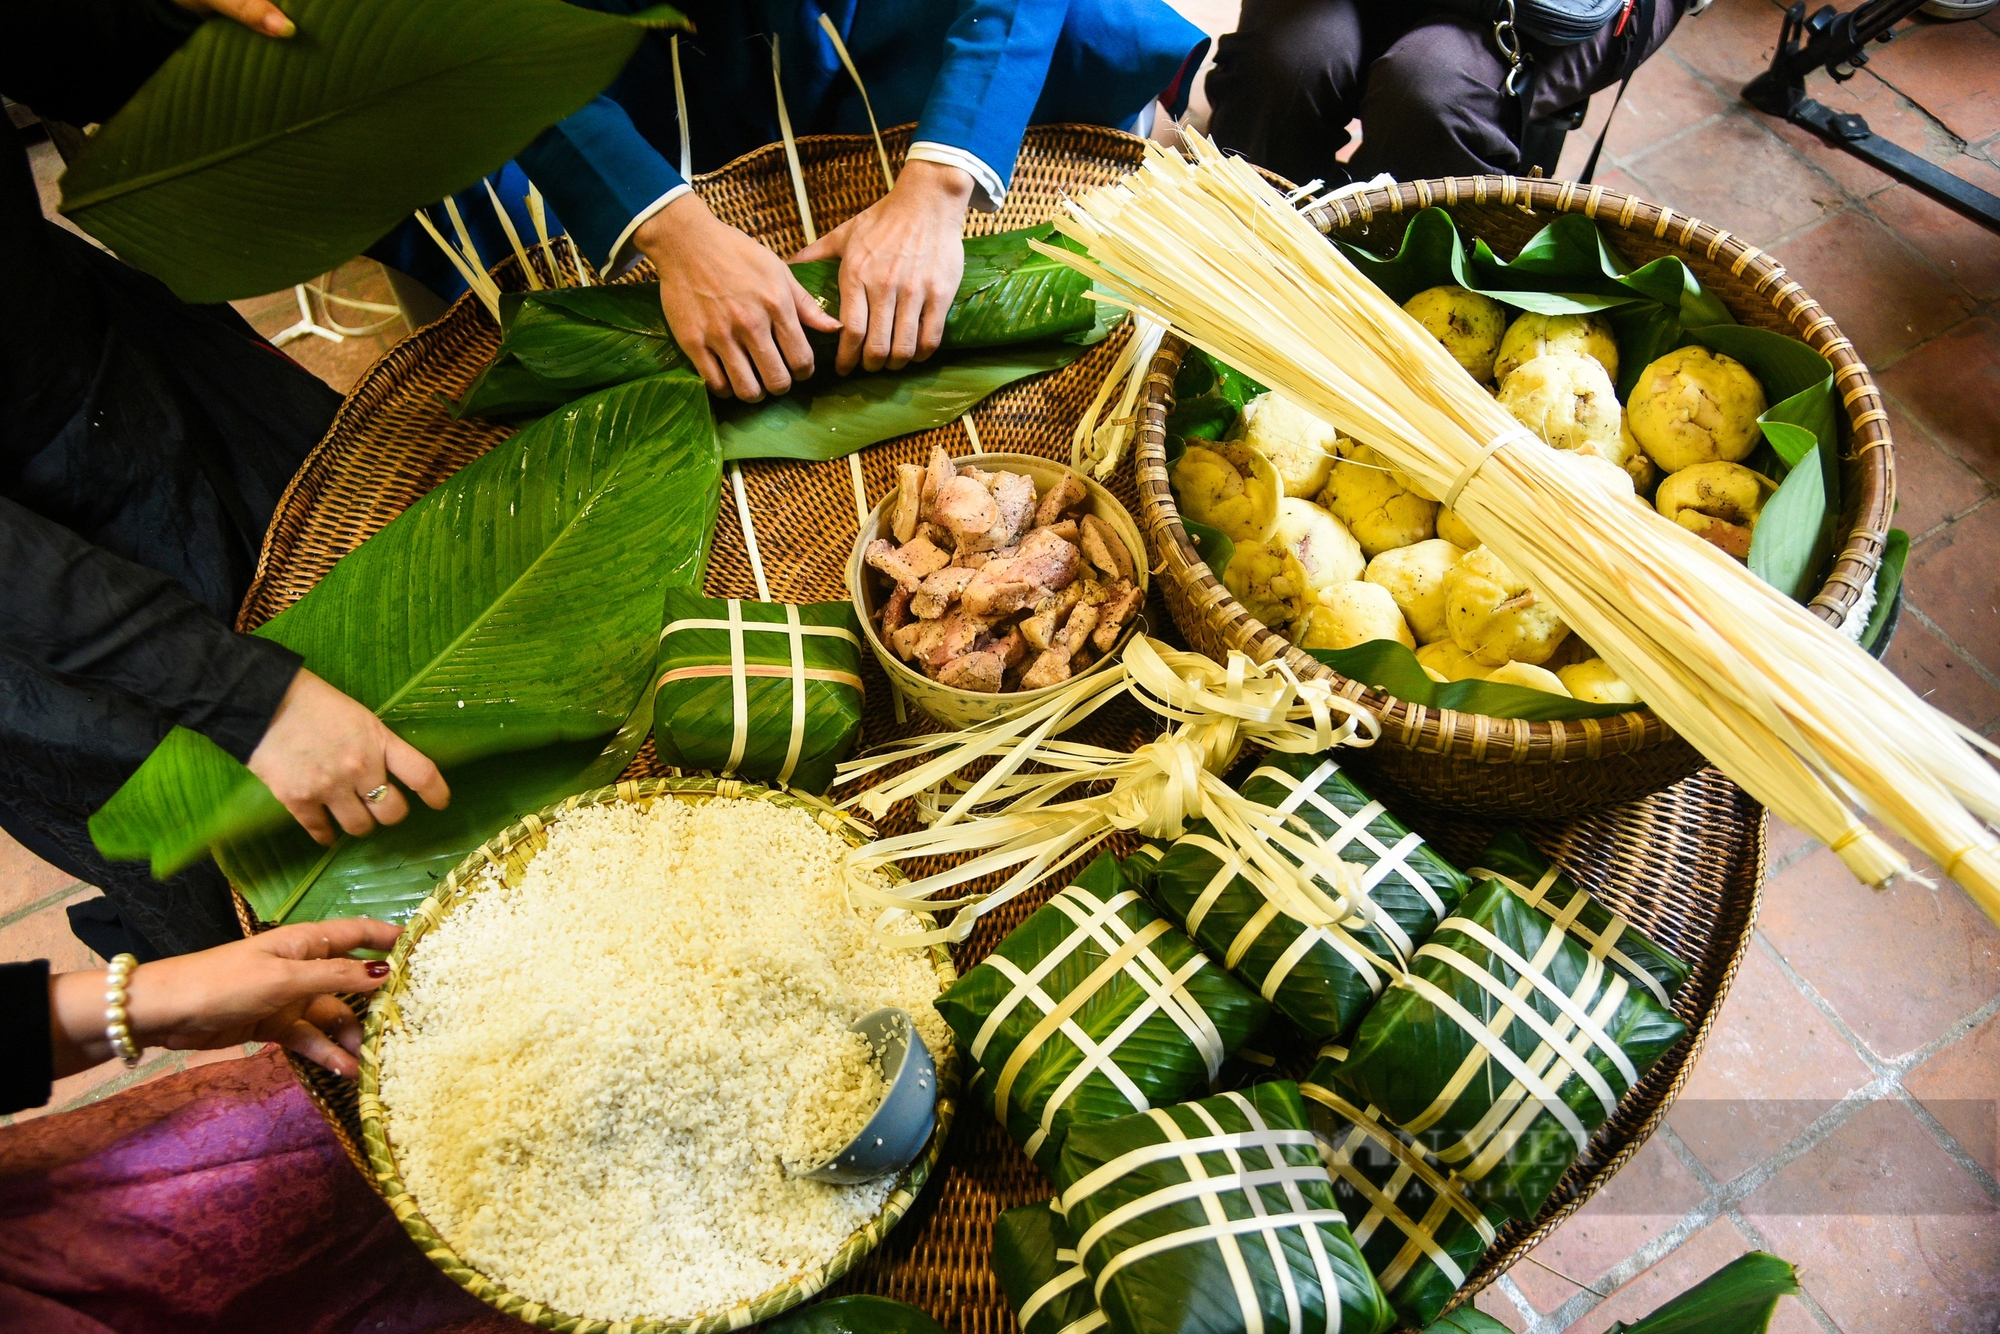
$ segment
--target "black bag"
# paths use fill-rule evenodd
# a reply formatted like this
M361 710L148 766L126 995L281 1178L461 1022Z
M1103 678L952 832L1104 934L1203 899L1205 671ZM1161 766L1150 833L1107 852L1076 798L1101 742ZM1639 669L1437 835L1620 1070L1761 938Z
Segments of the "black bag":
M1628 0L1429 0L1430 7L1472 20L1484 26L1508 25L1519 34L1552 46L1570 46L1594 35L1619 15Z

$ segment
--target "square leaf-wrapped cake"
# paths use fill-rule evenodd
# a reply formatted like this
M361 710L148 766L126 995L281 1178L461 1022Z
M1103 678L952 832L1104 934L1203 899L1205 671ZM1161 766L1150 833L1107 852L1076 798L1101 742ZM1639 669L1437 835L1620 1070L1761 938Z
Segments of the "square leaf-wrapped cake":
M1284 1329L1299 1334L1380 1334L1395 1323L1395 1315L1359 1251L1337 1206L1296 1084L1275 1082L1071 1129L1056 1173L1065 1220L1110 1326L1127 1334L1247 1334Z
M1490 1217L1531 1219L1622 1098L1686 1031L1681 1020L1553 919L1496 880L1477 887L1414 955L1409 971L1390 986L1362 1021L1343 1060L1326 1059L1315 1069L1357 1105L1379 1107L1383 1116L1466 1181L1468 1193Z
M995 1218L992 1264L1023 1334L1087 1334L1107 1324L1095 1299L1089 1274L1081 1265L1056 1200L1004 1211Z
M1379 1108L1357 1106L1315 1078L1327 1072L1318 1066L1299 1087L1310 1119L1321 1140L1336 1202L1366 1260L1402 1322L1410 1327L1427 1327L1466 1280L1496 1236L1496 1225L1467 1194L1464 1182L1425 1155L1417 1145L1382 1121Z
M1128 884L1115 857L1105 854L1006 937L988 958L961 976L935 1003L962 1047L980 1066L969 1089L1047 1171L1052 1169L1064 1135L1072 1123L1108 1119L1181 1099L1215 1079L1227 1057L1262 1027L1270 1011L1265 1002L1213 963Z
M1356 909L1337 922L1309 925L1266 896L1207 822L1199 822L1160 857L1147 876L1152 899L1211 955L1272 1003L1278 1012L1316 1041L1345 1036L1414 950L1458 903L1472 883L1351 781L1331 756L1272 754L1241 784L1241 794L1331 855L1360 868ZM1321 882L1320 889L1331 900L1337 891Z

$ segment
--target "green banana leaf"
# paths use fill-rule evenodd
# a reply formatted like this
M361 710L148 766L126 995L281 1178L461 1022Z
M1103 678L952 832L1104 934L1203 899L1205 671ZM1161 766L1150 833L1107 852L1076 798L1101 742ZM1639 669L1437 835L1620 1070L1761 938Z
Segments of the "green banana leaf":
M1023 1334L1063 1334L1082 1320L1101 1319L1089 1275L1082 1267L1055 1199L1002 1211L993 1222L992 1267Z
M1280 810L1293 812L1288 824L1336 857L1363 868L1362 891L1373 910L1372 922L1358 912L1345 921L1314 928L1273 907L1260 889L1239 873L1216 888L1225 852L1208 820L1199 820L1145 873L1148 897L1210 956L1271 1002L1276 1012L1317 1042L1344 1037L1411 953L1458 904L1472 883L1355 784L1333 756L1271 753L1239 784L1242 796L1267 808L1275 821Z
M1116 858L1106 853L1002 941L991 958L963 974L935 1004L979 1069L969 1090L973 1102L995 1111L997 1082L1011 1063L1017 1064L999 1120L1047 1172L1052 1170L1071 1125L1111 1118L1177 1100L1208 1084L1224 1058L1262 1027L1270 1011L1268 1003L1201 956L1188 937L1165 921L1128 884ZM1045 1016L1044 1002L1058 1004L1087 982L1115 949L1139 932L1158 931L1136 964L1161 978L1184 972L1167 1007L1125 970L1100 979L1095 991L1080 999L1071 1021L1106 1048L1081 1079L1074 1078L1087 1057L1065 1032L1053 1032L1033 1047L1022 1047ZM1207 1024L1220 1040L1220 1051L1204 1053L1182 1023ZM1043 967L1038 990L1017 994L1017 977ZM1093 931L1079 924L1095 917L1101 924Z
M1341 650L1309 649L1306 653L1337 672L1407 701L1435 709L1448 708L1468 713L1534 720L1601 718L1631 712L1640 705L1596 704L1526 687L1476 680L1438 683L1424 672L1413 651L1394 640L1374 640Z
M1511 1334L1510 1328L1497 1319L1468 1305L1446 1315L1424 1327L1422 1334Z
M1876 581L1876 602L1871 612L1869 622L1862 636L1861 645L1879 658L1883 633L1888 624L1902 580L1910 543L1909 535L1901 529L1891 529L1888 533Z
M544 128L583 106L621 71L648 27L689 26L680 13L663 6L626 19L550 0L292 0L285 6L298 31L289 40L273 40L218 17L203 24L96 134L62 179L62 213L128 261L162 279L183 299L200 304L254 296L310 280L363 250L421 206L461 189L501 165Z
M1768 1252L1750 1251L1636 1323L1615 1322L1604 1334L1764 1334L1782 1297L1801 1293L1793 1266Z
M753 404L731 402L717 408L725 459L780 457L832 460L879 440L944 424L1009 382L1066 364L1104 336L1123 312L1093 300L1086 277L1031 248L1031 240L1075 248L1045 225L965 241L965 270L936 356L900 370L840 377L832 372L837 336L811 334L819 373L787 394ZM513 294L502 300L503 342L493 362L454 409L457 416L514 417L548 411L587 390L673 369L687 363L664 322L657 283ZM840 315L837 260L792 265L793 275L823 310Z
M443 483L336 565L311 592L256 632L300 652L311 669L371 708L400 735L447 768L484 757L606 737L626 723L650 673L664 590L699 583L719 498L720 461L702 385L691 377L661 376L594 395L524 431ZM220 843L236 843L284 827L291 816L247 769L199 734L177 728L90 822L93 839L108 858L151 861L156 874L168 875Z
M1396 1316L1358 1249L1331 1189L1297 1085L1278 1081L1073 1128L1054 1174L1068 1226L1080 1242L1080 1259L1091 1275L1109 1328L1127 1334L1240 1334L1248 1329L1290 1329L1311 1334L1383 1334L1395 1325Z
M1687 1030L1682 1020L1618 972L1601 968L1583 937L1491 879L1474 890L1415 954L1408 972L1395 980L1363 1020L1347 1050L1325 1048L1309 1077L1313 1083L1338 1089L1355 1106L1380 1108L1384 1123L1408 1131L1427 1154L1465 1180L1465 1194L1491 1219L1531 1220L1613 1110ZM1587 1019L1590 1031L1569 1039L1549 1037L1556 1032L1575 1034Z
M1175 407L1165 426L1170 440L1180 442L1169 446L1168 467L1176 462L1187 438L1222 439L1232 431L1246 403L1268 391L1264 385L1195 348L1190 348L1174 381Z
M765 1326L767 1334L945 1334L942 1328L928 1313L908 1304L872 1295L852 1295L823 1301L782 1316Z

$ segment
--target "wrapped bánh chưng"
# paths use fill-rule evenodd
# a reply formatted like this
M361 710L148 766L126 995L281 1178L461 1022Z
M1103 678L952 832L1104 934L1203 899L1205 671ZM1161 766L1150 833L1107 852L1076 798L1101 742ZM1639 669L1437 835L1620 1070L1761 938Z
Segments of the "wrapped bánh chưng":
M1023 1334L1089 1334L1108 1323L1094 1297L1091 1279L1079 1260L1056 1200L1003 1211L994 1220L992 1266Z
M1379 1107L1384 1118L1465 1180L1467 1192L1489 1217L1530 1220L1620 1101L1687 1030L1683 1022L1569 931L1496 880L1478 886L1412 956L1410 969L1391 984L1359 1025L1343 1060L1323 1059L1314 1081L1336 1088L1358 1105Z
M1345 1037L1422 940L1455 908L1472 882L1347 777L1333 756L1273 754L1243 781L1240 792L1331 855L1360 868L1357 898L1344 918L1322 924L1303 922L1267 895L1242 861L1206 821L1198 822L1159 857L1145 876L1150 897L1208 953L1269 1001L1277 1011L1317 1042ZM1321 893L1334 900L1339 890L1320 881Z
M1289 1330L1299 1334L1381 1334L1395 1324L1395 1314L1363 1259L1337 1205L1296 1084L1277 1080L1191 1102L1070 1129L1055 1173L1065 1222L1110 1327L1126 1334L1247 1334L1251 1331Z
M693 589L671 589L667 594L666 619L658 650L653 715L656 750L666 764L823 794L833 781L836 764L849 756L858 741L863 705L860 628L853 604L845 601L800 605L708 598Z
M1495 1238L1498 1229L1466 1192L1465 1183L1433 1160L1405 1136L1383 1122L1379 1108L1357 1106L1334 1089L1315 1081L1318 1068L1300 1086L1310 1121L1319 1136L1336 1203L1348 1221L1354 1239L1401 1321L1412 1328L1427 1327L1464 1283Z
M979 1065L967 1091L975 1104L986 1106L1033 1158L1049 1171L1071 1123L1109 1119L1187 1097L1215 1080L1226 1058L1262 1027L1270 1012L1266 1003L1211 961L1127 883L1116 858L1106 853L1010 933L986 959L962 975L935 1003L962 1047Z
M1666 1007L1691 973L1688 965L1632 926L1630 922L1582 889L1557 863L1535 848L1520 830L1507 830L1495 836L1481 853L1474 877L1497 879L1527 903L1563 923L1568 933Z

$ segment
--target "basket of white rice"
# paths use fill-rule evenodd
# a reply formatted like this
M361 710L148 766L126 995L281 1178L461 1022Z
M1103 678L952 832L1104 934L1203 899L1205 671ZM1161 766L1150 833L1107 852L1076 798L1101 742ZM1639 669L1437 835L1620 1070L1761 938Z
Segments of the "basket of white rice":
M839 859L867 835L825 805L733 780L670 778L628 782L579 795L510 826L452 871L409 921L367 1014L358 1094L365 1151L378 1184L407 1233L446 1274L478 1298L534 1326L574 1334L697 1334L745 1327L807 1300L866 1256L909 1208L936 1166L960 1082L952 1036L931 1002L955 976L946 951L889 949L847 901ZM937 1124L922 1151L901 1173L850 1186L809 1180L798 1172L828 1158L864 1125L883 1091L866 1044L847 1025L880 1007L905 1009L937 1064Z

